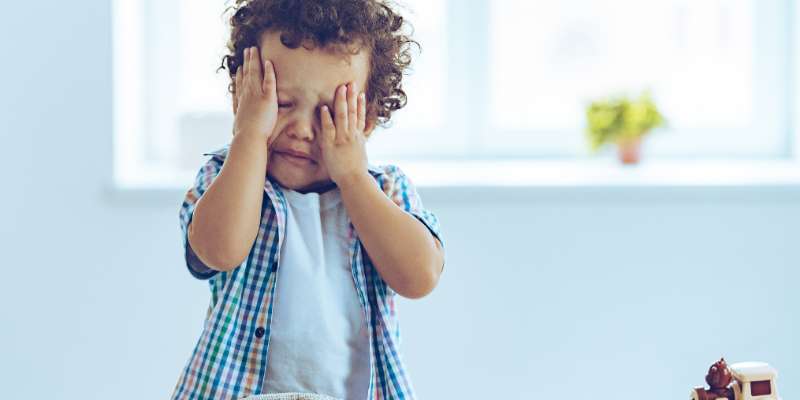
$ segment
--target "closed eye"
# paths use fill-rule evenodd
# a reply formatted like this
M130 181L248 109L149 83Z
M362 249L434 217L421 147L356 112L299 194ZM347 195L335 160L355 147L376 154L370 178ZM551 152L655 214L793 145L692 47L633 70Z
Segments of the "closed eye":
M279 108L288 108L293 106L293 103L279 103Z

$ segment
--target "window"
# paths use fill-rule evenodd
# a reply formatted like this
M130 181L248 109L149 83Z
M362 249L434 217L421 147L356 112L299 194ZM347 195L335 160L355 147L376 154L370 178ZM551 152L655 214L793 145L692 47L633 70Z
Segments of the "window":
M558 2L518 0L468 0L463 3L441 0L400 0L423 49L416 55L412 73L406 78L409 105L395 114L391 129L377 132L368 145L371 159L582 159L589 154L584 134L584 108L591 99L617 93L636 93L650 88L670 126L647 139L649 158L734 158L784 159L792 154L794 88L792 38L793 9L791 0L762 1L750 0L563 0ZM115 0L115 171L118 182L171 185L194 173L203 159L202 154L230 141L232 118L226 71L216 72L225 51L227 23L222 0Z
M658 1L624 0L589 1L575 0L554 2L501 0L492 2L489 57L490 107L490 132L486 142L495 151L510 152L505 143L517 143L517 155L531 154L578 155L584 147L581 134L582 111L587 100L610 93L651 88L671 125L671 131L658 136L653 151L662 156L777 156L786 151L788 101L787 80L788 51L786 13L772 2L750 0ZM502 137L501 145L490 138L495 135Z
M767 380L760 381L755 381L751 383L751 396L756 396L771 395L771 381Z

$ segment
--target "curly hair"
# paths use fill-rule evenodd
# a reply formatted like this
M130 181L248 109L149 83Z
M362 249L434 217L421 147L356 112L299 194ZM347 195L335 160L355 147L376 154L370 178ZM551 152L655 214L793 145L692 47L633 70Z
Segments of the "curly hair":
M363 49L370 50L370 64L366 96L369 119L382 126L387 126L392 113L406 105L407 97L402 87L402 76L411 63L411 45L420 45L405 32L407 22L383 0L235 0L235 4L227 8L226 12L233 11L230 19L231 35L227 45L229 53L222 58L222 64L218 70L227 69L231 81L228 87L230 94L235 92L235 73L243 63L243 52L245 48L259 45L260 35L266 31L279 32L282 44L294 50L300 46L306 48L330 48L340 52L354 54Z

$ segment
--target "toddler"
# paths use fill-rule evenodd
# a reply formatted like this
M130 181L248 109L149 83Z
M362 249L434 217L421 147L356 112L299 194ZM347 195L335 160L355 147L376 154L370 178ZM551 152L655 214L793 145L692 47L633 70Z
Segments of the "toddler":
M231 35L223 65L230 75L234 119L233 136L229 144L211 154L182 203L180 217L187 269L195 278L209 281L211 297L201 335L174 389L172 399L237 399L271 394L294 398L379 399L414 399L414 393L399 351L399 331L395 311L395 297L420 298L433 291L443 270L444 256L437 217L425 209L413 185L398 167L369 165L364 144L377 125L385 125L407 100L400 81L410 61L409 45L414 43L404 32L404 19L382 0L237 0L232 7Z

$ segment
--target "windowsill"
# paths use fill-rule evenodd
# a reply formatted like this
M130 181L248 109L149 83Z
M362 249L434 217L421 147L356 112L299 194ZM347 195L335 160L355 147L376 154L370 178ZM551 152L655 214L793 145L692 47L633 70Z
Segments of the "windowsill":
M438 162L421 162L415 161L397 164L420 186L442 187L453 186L550 187L619 187L710 186L758 186L766 184L800 185L800 161L694 161L688 160L644 162L638 165L625 166L614 159L580 161L569 160Z
M792 201L800 202L800 162L792 160L780 161L773 160L665 161L652 161L633 166L625 166L612 159L579 161L571 160L503 161L399 161L395 162L413 180L426 202L458 202L493 201L504 202L537 201L580 202L645 200L650 201L715 201L719 200ZM182 198L194 179L194 172L166 173L162 169L122 185L110 185L107 195L115 202L130 203L151 203L172 202Z

